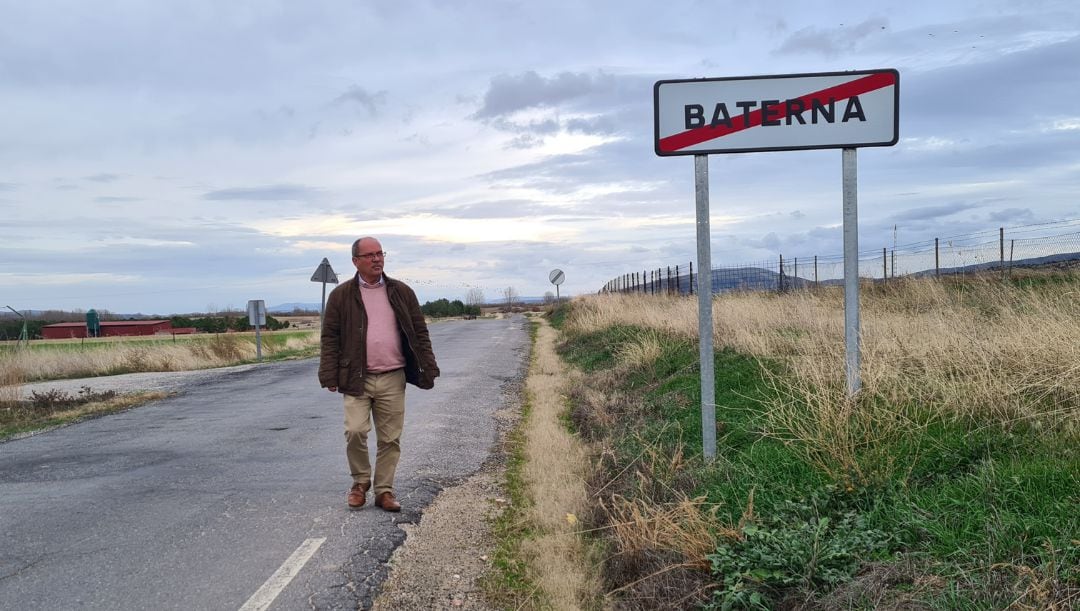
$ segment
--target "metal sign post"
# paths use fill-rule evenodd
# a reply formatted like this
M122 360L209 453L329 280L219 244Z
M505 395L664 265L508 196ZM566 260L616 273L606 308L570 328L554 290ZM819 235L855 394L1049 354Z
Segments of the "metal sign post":
M858 259L857 184L857 157L855 148L843 148L842 153L843 232L844 272L844 314L845 336L845 374L848 396L853 397L861 387L859 346L860 338Z
M320 305L320 331L322 327L326 295L326 283L338 284L338 279L327 258L323 258L322 261L311 278L311 282L322 282L322 297Z
M559 290L559 286L564 282L565 278L565 274L559 269L557 268L552 270L549 274L549 281L555 285L557 293L556 298L556 303L560 302Z
M250 324L256 328L256 335L257 360L261 362L261 330L262 326L266 325L266 309L264 300L249 300L247 306L247 311Z
M699 285L698 296L699 351L700 368L701 412L703 451L705 458L710 460L716 456L715 387L712 308L713 290L711 259L711 240L709 202L708 155L694 155L697 249Z

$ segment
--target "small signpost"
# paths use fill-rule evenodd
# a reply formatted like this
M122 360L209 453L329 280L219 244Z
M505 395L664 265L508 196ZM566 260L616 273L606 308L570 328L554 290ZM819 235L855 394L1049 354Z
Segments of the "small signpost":
M322 297L320 305L320 329L321 331L325 305L326 293L326 283L338 284L338 279L327 258L323 258L322 261L311 277L311 282L322 282Z
M257 360L261 362L261 328L266 325L266 309L264 300L249 300L247 304L247 312L250 325L255 326L256 335Z
M834 148L842 149L842 174L845 296L845 372L849 397L859 391L859 333L856 146L893 146L899 139L899 71L892 69L861 71L701 79L661 80L654 84L654 150L658 156L694 155L698 270L707 274L698 291L703 452L708 459L716 454L715 417L715 381L713 368L712 287L709 217L708 154Z
M549 274L549 281L556 286L556 303L560 302L559 287L565 280L565 275L562 270L555 268Z

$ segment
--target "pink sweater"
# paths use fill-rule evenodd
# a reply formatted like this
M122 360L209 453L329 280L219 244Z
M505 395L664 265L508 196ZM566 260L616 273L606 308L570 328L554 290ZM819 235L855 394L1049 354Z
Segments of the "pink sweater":
M405 366L400 337L395 316L388 299L385 283L372 288L361 282L360 287L361 298L367 315L368 325L366 336L366 362L367 370L373 373L381 373L401 368Z

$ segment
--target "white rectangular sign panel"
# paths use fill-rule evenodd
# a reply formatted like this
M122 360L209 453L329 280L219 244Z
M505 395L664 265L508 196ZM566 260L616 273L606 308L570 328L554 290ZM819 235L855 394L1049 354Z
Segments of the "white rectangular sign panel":
M654 129L656 154L662 156L895 145L898 140L899 72L894 69L788 75L666 80L654 84Z
M264 300L249 300L247 306L247 312L250 325L260 327L266 325L266 318L267 314Z

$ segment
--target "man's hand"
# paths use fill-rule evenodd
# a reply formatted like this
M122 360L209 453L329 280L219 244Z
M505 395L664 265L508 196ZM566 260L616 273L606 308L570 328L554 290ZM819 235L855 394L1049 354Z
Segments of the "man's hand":
M330 386L326 388L328 389L327 390L331 392L337 392L337 387L335 386Z

